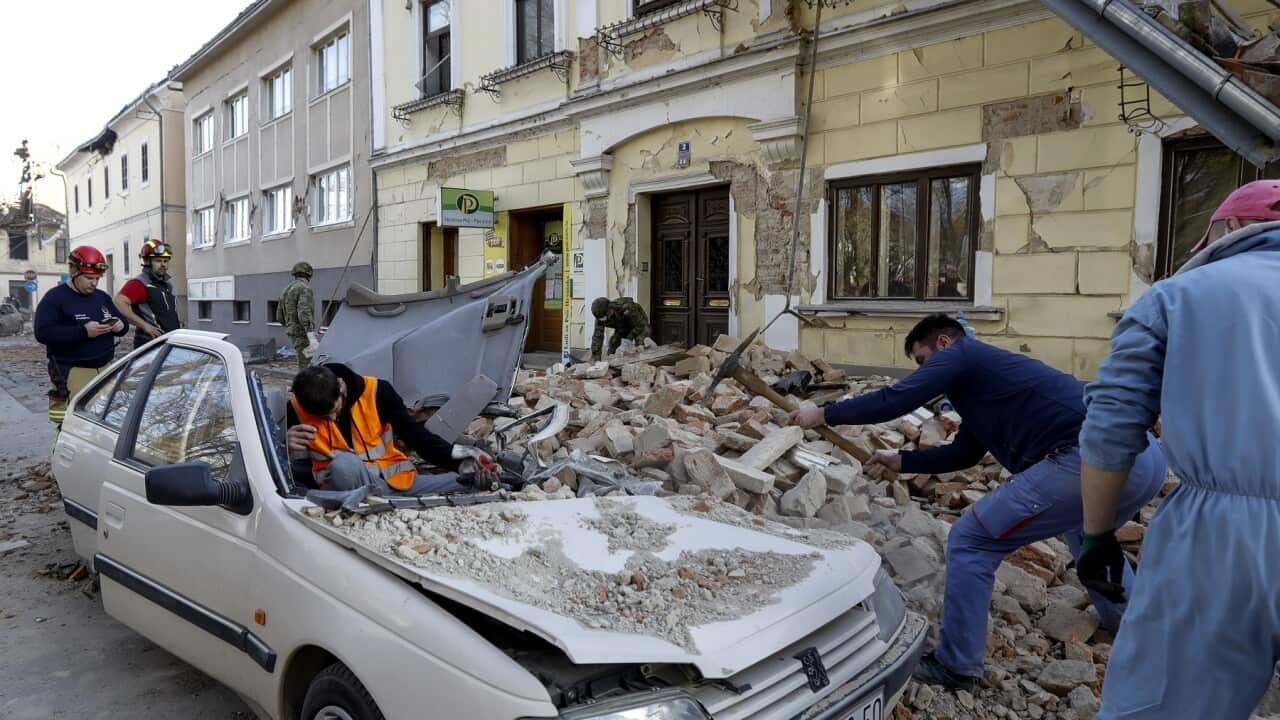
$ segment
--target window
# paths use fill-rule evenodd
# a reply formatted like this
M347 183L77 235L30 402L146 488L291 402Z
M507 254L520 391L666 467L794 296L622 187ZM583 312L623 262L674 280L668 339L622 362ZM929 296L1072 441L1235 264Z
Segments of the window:
M110 197L109 167L104 165L103 170L103 190L104 202L109 201Z
M149 181L149 148L147 142L142 142L140 150L140 175L142 184L146 185Z
M264 195L263 234L267 235L286 232L294 228L292 207L293 203L292 187L287 185L266 191Z
M978 226L977 214L978 166L945 168L888 177L833 183L829 191L832 234L828 259L832 299L878 298L923 299L972 298L971 278Z
M269 117L273 119L280 117L290 112L292 108L292 77L291 68L285 68L268 79L268 90L267 94L269 106Z
M234 242L246 240L250 237L249 202L247 197L229 201L225 204L224 213L225 226L224 231L224 242Z
M323 94L332 90L347 82L350 78L350 34L345 32L324 43L317 51L319 94Z
M139 387L149 372L158 355L158 351L154 349L134 359L133 360L117 386L107 391L108 394L102 407L102 421L111 428L119 429L122 425ZM88 409L91 414L95 414L98 403L94 400ZM104 388L111 386L113 382L104 383Z
M683 0L635 0L635 15L640 16L662 9L681 2Z
M215 240L214 217L214 207L209 207L195 211L193 218L193 225L191 234L193 247L199 248L212 246Z
M281 326L276 320L278 313L279 305L278 301L269 300L267 303L267 325Z
M247 323L251 322L251 301L247 301L235 300L233 306L233 321L239 323Z
M74 203L74 210L77 214L80 210L80 199L79 186L77 185L73 187Z
M58 264L64 264L68 262L69 245L69 241L65 233L60 232L58 237L55 240L55 262Z
M323 304L322 318L321 325L327 327L332 324L338 312L342 305L342 301L338 300L325 300Z
M86 194L87 198L87 207L92 208L92 178L87 178L86 182L87 190Z
M247 93L243 93L231 99L226 104L226 139L230 140L244 135L247 131Z
M128 191L129 185L128 162L128 155L122 155L120 161L121 192L123 193Z
M27 233L11 229L8 233L8 257L12 260L29 260L28 243L28 238Z
M209 464L214 480L225 481L235 453L236 437L228 375L222 361L207 353L180 347L172 347L155 377L144 400L131 457L149 466L156 466L199 461Z
M129 243L126 239L123 243L122 251L123 259L121 271L126 275L130 272L128 266L130 256L129 249Z
M212 113L207 113L195 120L193 131L193 156L198 156L213 149L213 132Z
M1191 250L1208 228L1211 215L1231 191L1244 184L1267 176L1210 135L1164 142L1163 178L1159 241L1154 279L1160 279L1173 275L1192 255ZM1279 177L1280 173L1271 173L1271 177Z
M554 52L554 19L553 0L515 0L516 14L516 46L518 63L526 63Z
M349 167L344 167L315 177L316 192L313 213L313 224L321 225L350 220L352 215Z
M450 22L451 0L435 0L424 5L423 22L422 75L417 84L425 98L440 94L452 89L451 68L451 33Z
M197 319L203 321L212 321L212 301L197 301Z

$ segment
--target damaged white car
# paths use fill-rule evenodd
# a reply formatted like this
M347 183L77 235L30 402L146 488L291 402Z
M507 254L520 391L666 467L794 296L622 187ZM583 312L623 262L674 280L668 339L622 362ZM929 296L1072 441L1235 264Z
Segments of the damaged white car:
M909 611L869 545L844 536L798 532L698 498L633 495L528 501L529 493L482 493L451 501L402 499L335 509L317 507L292 480L281 424L282 398L266 392L238 349L218 334L177 330L120 360L77 396L55 446L53 463L78 552L99 572L104 606L112 616L233 689L263 718L344 719L585 719L804 718L879 720L889 716L921 652L926 622ZM353 291L320 349L321 356L393 381L408 402L436 404L477 376L493 378L489 413L503 411L529 322L521 311L543 263L527 270L452 290L395 298Z

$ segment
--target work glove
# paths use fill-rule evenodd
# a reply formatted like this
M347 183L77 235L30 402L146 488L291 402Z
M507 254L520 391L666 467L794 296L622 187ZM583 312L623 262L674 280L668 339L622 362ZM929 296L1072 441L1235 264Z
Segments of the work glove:
M1084 534L1080 554L1076 566L1077 574L1083 585L1113 603L1126 603L1123 576L1127 560L1113 530L1098 534Z

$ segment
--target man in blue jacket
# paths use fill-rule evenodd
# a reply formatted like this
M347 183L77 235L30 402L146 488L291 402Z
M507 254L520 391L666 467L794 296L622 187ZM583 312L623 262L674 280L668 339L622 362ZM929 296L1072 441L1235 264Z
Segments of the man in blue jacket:
M115 338L125 335L128 328L109 295L97 288L98 282L108 267L101 253L88 245L76 247L68 256L70 280L48 291L38 305L33 323L36 340L46 346L49 374L52 387L49 393L49 419L60 429L70 399L114 358Z
M1275 550L1280 547L1280 374L1273 355L1280 338L1280 180L1265 180L1247 184L1230 195L1213 215L1199 252L1172 277L1157 283L1131 306L1113 332L1110 354L1086 394L1087 417L1081 431L1085 542L1077 570L1083 582L1119 599L1127 593L1115 583L1125 560L1106 520L1114 515L1118 497L1129 493L1130 473L1147 428L1161 415L1163 436L1171 467L1183 482L1161 505L1147 532L1141 571L1111 655L1103 691L1100 719L1213 718L1226 720L1247 719L1267 689L1280 653L1280 581Z
M1062 533L1074 555L1081 541L1080 457L1077 442L1085 412L1081 382L1034 359L968 338L959 322L944 315L932 315L919 322L906 337L904 350L921 367L895 386L828 406L794 411L791 422L803 426L869 424L893 420L945 394L964 420L952 443L925 451L877 454L871 461L904 473L931 474L957 471L976 465L989 451L1014 476L981 500L952 527L948 539L943 617L937 648L923 658L914 676L924 682L970 691L983 674L989 605L996 571L1004 558L1021 547ZM1165 463L1155 439L1146 435L1111 527L1120 526L1159 491L1165 476ZM1117 628L1124 607L1093 593L1093 600L1105 627Z

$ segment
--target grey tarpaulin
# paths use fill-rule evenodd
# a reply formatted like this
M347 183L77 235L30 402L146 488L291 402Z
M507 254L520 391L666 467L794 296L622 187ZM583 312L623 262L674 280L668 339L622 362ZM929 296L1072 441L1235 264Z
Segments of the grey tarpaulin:
M533 286L549 266L547 256L519 272L508 273L453 289L401 295L380 295L360 285L353 285L320 343L314 363L342 362L358 373L390 381L409 406L431 399L427 404L437 405L477 375L486 375L498 385L495 401L504 402L508 399L529 326L528 310Z

